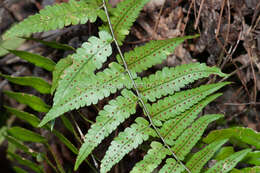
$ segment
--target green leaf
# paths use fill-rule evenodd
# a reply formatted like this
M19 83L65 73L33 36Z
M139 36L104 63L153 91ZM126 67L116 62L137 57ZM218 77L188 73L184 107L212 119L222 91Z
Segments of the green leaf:
M53 71L54 67L55 67L55 62L54 62L50 59L47 58L40 55L34 54L29 52L16 50L11 50L9 49L8 51L13 54L31 63L32 63L37 66L45 69L49 71Z
M72 133L74 133L74 127L71 121L72 120L69 120L66 116L62 115L61 118L62 121L65 127Z
M12 157L14 159L20 164L25 166L29 168L37 173L43 173L43 172L42 168L33 162L22 157L16 154L9 152L8 151L8 155Z
M30 155L36 158L38 154L38 153L35 152L30 148L25 145L24 144L13 137L7 135L6 137L8 142L9 143L13 144L17 149L21 150Z
M195 105L185 112L179 115L173 119L171 119L163 123L163 125L160 129L160 132L162 136L163 136L165 141L168 145L172 145L175 143L175 139L181 134L182 134L185 129L190 126L197 117L197 116L205 106L206 106L211 102L221 95L222 94L215 94L213 95L208 97L204 99L197 104Z
M160 169L159 173L180 173L184 171L185 169L184 167L177 163L174 159L170 158L166 160L166 164L163 166L164 167Z
M41 78L37 77L27 77L29 76L23 77L17 77L6 75L0 73L0 76L5 78L10 82L20 85L24 86L28 86L32 87L41 93L46 94L50 93L51 85Z
M2 40L0 37L0 56L3 56L9 53L7 49L16 49L21 46L24 42L26 40L16 37L11 38Z
M77 53L71 55L73 62L71 66L66 69L61 77L57 90L54 97L54 103L52 108L44 118L40 124L42 126L51 120L56 118L66 112L75 109L95 103L100 99L102 99L106 96L108 96L111 90L115 92L117 88L111 87L106 87L103 85L103 88L97 87L103 80L107 80L109 78L103 78L99 77L100 72L96 75L94 75L94 70L101 68L103 63L107 60L107 57L111 55L112 49L110 43L112 41L112 37L108 33L104 31L100 31L99 34L100 39L94 36L89 38L88 42L83 43L82 48L77 49ZM115 70L121 70L118 66L112 65L113 68L104 70L104 72L108 77L112 74L116 73ZM93 94L97 92L97 95ZM122 87L123 84L119 85Z
M51 90L51 93L52 95L58 86L58 83L61 78L61 76L66 68L68 68L71 64L72 66L73 61L71 57L72 56L68 56L68 57L62 59L58 62L54 68L53 73L53 78Z
M240 170L235 169L237 170L234 170L234 169L229 173L259 173L260 171L260 166L256 166L256 167L245 168Z
M46 46L56 49L65 50L70 50L74 51L76 50L72 47L66 44L62 44L54 41L45 41L40 39L29 37L23 37L24 39L29 40L35 41L41 43Z
M1 145L5 139L6 134L7 130L7 127L6 126L2 126L0 129L0 147Z
M67 148L71 150L74 154L78 154L78 150L77 149L70 141L70 140L67 139L63 134L56 130L54 130L52 131L55 136L57 136L60 141L66 146L67 146Z
M160 100L156 103L155 103L151 106L147 106L150 111L153 120L158 121L165 121L167 120L175 117L181 113L188 109L201 100L205 98L219 89L228 84L230 84L228 82L224 82L224 83L211 84L202 86L197 88L179 92L174 95L165 98Z
M130 173L151 173L162 161L167 155L171 154L168 149L164 147L161 143L157 142L152 142L151 145L151 149L149 149L147 153L144 157L142 161L138 162L131 171Z
M4 95L5 94L9 97L14 99L20 103L23 104L27 105L33 109L39 112L48 112L49 108L49 105L48 105L38 97L35 96L30 94L15 92L8 91L4 91Z
M252 145L256 147L256 149L260 149L260 133L255 131L254 130L250 128L238 127L232 127L234 128L230 128L224 129L211 131L209 135L203 139L203 142L208 143L210 143L216 140L217 139L229 138L233 138L244 143Z
M129 31L131 27L136 20L140 12L144 6L149 0L125 0L120 2L119 2L116 7L117 8L112 8L110 11L112 14L111 18L110 16L111 24L112 24L115 36L120 46L121 45L122 45L125 38L129 33ZM104 29L108 31L109 29L110 28L106 25L101 27L100 30Z
M201 137L206 128L207 128L208 124L224 116L222 115L217 114L214 114L210 115L206 115L200 118L193 123L191 127L184 131L181 135L176 141L173 147L172 148L173 151L176 155L178 159L183 160L184 160L185 156L190 152L193 147Z
M223 160L216 163L215 165L205 172L206 173L214 173L218 172L225 173L229 172L231 169L235 167L237 163L243 159L251 150L252 149L246 149L241 151L240 151L233 154L227 158Z
M221 148L221 149L216 155L214 158L214 159L219 161L222 160L223 160L235 152L233 147L229 146L227 147L225 147Z
M3 106L7 109L7 111L13 114L19 118L27 122L33 126L34 127L38 127L38 125L40 122L39 118L32 114L30 114L26 112L21 111L7 106ZM78 152L77 148L62 134L59 132L55 130L52 130L53 134L58 137L58 139L70 149L73 153L77 154ZM48 126L47 129L49 129ZM9 141L10 143L10 140Z
M21 168L20 167L14 166L13 168L16 173L28 173L28 172Z
M219 140L212 143L201 150L193 155L189 161L188 161L186 165L190 172L195 173L200 173L200 172L203 167L209 160L220 147L228 141L227 139L225 140Z
M139 88L141 95L145 98L153 102L157 99L158 99L169 94L171 95L178 91L182 88L188 84L193 82L198 79L202 78L207 77L212 74L216 74L222 77L228 76L227 75L221 72L219 68L215 67L209 67L204 64L196 63L192 63L194 64L186 64L172 68L165 67L162 71L158 71L154 74L147 77L140 79L139 77L136 81L137 85Z
M85 159L94 149L96 147L101 143L103 139L109 135L123 122L132 114L134 114L136 111L137 98L132 92L127 90L123 90L122 92L122 96L117 97L115 100L111 100L108 105L105 106L103 110L99 112L99 116L97 116L96 121L96 123L92 124L90 129L89 129L87 134L86 134L84 142L80 149L75 165L75 170L77 170L79 166Z
M252 152L249 152L242 162L257 166L260 166L260 151L256 151Z
M38 134L32 131L16 126L18 127L13 127L9 129L7 130L9 131L7 131L9 135L13 136L15 138L25 142L34 142L45 143L48 141L45 138Z
M28 123L34 127L37 127L40 122L40 119L34 115L23 111L21 111L17 109L11 107L5 106L4 107L7 111L8 112L14 115L20 119Z
M139 146L141 144L145 141L150 137L146 134L153 129L148 127L149 124L146 120L140 117L136 118L136 123L132 124L131 127L126 128L123 132L120 132L118 136L112 141L104 157L101 162L101 166L100 171L102 173L106 173L128 153Z
M133 72L137 72L139 73L145 70L146 70L154 65L162 63L162 61L166 59L168 54L169 55L174 52L175 47L179 45L187 39L195 38L197 36L187 36L183 37L180 37L163 40L152 41L143 46L137 47L132 51L128 52L124 54L124 57L129 69ZM117 59L119 63L123 65L120 55L117 55Z
M3 38L8 38L16 36L28 36L33 33L52 30L60 29L66 26L72 25L83 24L88 23L86 21L95 22L97 18L97 15L101 9L93 4L89 4L83 1L70 0L68 3L56 4L52 6L46 6L46 8L40 11L38 14L30 16L23 21L15 25L4 34Z

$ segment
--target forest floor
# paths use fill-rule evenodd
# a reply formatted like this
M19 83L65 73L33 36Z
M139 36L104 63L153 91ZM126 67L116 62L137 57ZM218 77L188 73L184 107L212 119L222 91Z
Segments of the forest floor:
M160 69L165 66L175 66L195 62L203 62L210 66L218 66L223 72L231 74L227 81L233 82L221 91L225 94L205 108L204 113L224 113L226 121L224 127L240 126L249 127L260 132L260 0L152 0L144 8L131 30L130 34L126 39L125 43L122 49L126 51L130 50L151 40L158 40L187 35L200 34L200 37L192 41L187 41L182 45L177 47L174 54L170 55L161 65L157 65L153 70ZM64 0L0 0L0 35L14 23L21 21L28 16L36 13L47 5L55 3L67 2ZM56 41L77 48L92 35L96 35L98 28L98 21L97 24L90 24L74 26L59 30L44 33L34 34L35 37L50 41ZM0 57L0 73L21 76L30 75L42 77L51 82L52 78L50 73L34 66L10 54L7 54ZM36 91L9 83L0 77L0 106L6 104L10 106L18 108L22 110L27 108L4 96L1 92L3 90L21 91L41 96L47 103L51 104L51 95L43 96L36 93ZM34 52L52 58L56 63L60 58L72 53L68 51L58 51L32 41L28 41L18 49ZM113 7L121 0L110 0ZM67 160L71 159L63 153L58 153L62 157L66 157ZM214 82L216 79L213 75L208 82ZM0 149L0 156L4 153Z

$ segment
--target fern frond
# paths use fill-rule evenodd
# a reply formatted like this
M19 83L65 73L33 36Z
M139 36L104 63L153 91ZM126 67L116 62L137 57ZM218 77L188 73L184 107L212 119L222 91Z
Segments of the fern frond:
M157 64L162 63L162 61L166 59L168 55L174 52L175 47L179 45L187 39L191 39L197 36L186 36L184 37L180 37L163 40L152 41L143 46L136 47L135 49L124 54L124 57L129 69L133 72L141 72ZM120 64L124 64L123 63L120 56L118 55L117 54L117 59Z
M136 81L142 96L147 99L153 102L153 101L169 94L171 95L178 91L186 85L195 81L201 78L207 77L212 74L216 74L222 77L228 76L227 75L223 73L216 67L209 67L204 64L196 63L192 63L194 64L185 64L174 68L170 68L166 67L161 71L156 72L154 75L150 75L150 76L142 79L138 78Z
M115 100L111 100L108 105L105 106L103 110L99 112L99 116L97 116L96 121L96 123L92 124L87 134L86 134L84 142L79 151L79 152L75 165L75 170L77 170L79 165L83 162L83 161L94 149L96 147L100 144L102 140L110 134L123 122L132 114L134 114L136 111L137 98L132 92L127 90L123 90L122 92L122 96L117 97Z
M175 161L177 160L171 159L173 158L169 158L166 160L166 164L160 169L159 173L180 173L184 171L186 169Z
M200 118L192 124L192 126L186 130L182 134L176 141L172 149L176 155L182 161L201 137L208 124L222 117L223 117L223 115L215 114L213 115L206 115Z
M197 116L206 105L207 105L221 95L222 94L215 94L213 95L208 97L204 99L197 104L195 105L185 112L177 116L176 118L168 120L169 121L164 122L162 127L160 128L160 132L161 134L164 138L166 143L170 145L172 145L175 143L175 139L195 120Z
M135 166L131 171L130 173L151 173L162 161L167 155L171 154L168 149L164 147L161 143L157 142L152 142L151 145L151 149L149 149L147 153L144 157L142 161L138 162Z
M125 0L118 3L116 8L110 10L112 14L112 15L110 18L112 26L114 31L115 37L120 45L122 45L123 42L127 34L128 36L129 32L129 31L131 27L135 21L138 16L140 12L143 9L144 5L150 0ZM100 27L100 30L104 30L102 29L109 31L109 27L107 26L104 26Z
M234 128L230 128L218 130L214 130L209 133L208 136L203 139L203 142L207 143L211 143L216 140L228 138L233 138L241 142L252 145L256 147L256 149L260 149L260 133L255 131L254 130L250 128L238 127L232 127Z
M100 98L104 98L104 95L108 95L105 91L101 92L97 92L100 88L95 87L96 83L101 83L99 75L94 75L94 70L101 68L102 64L107 60L107 57L111 55L112 51L111 45L110 45L112 38L108 33L104 31L100 31L99 34L100 39L96 37L90 37L89 40L82 45L82 48L77 49L77 52L71 56L73 62L71 66L66 69L61 77L57 90L54 97L54 103L52 108L44 118L40 125L41 127L49 121L57 117L70 110L94 103L96 103ZM123 68L115 65L111 65L111 70L109 69L105 70L104 74L110 75L117 72L117 70L121 70ZM103 89L109 90L109 89L115 92L113 87L107 87ZM95 91L96 92L101 94L98 96L94 95ZM105 77L102 81L107 79Z
M149 126L149 122L139 116L135 121L137 122L133 124L132 123L131 127L127 128L122 132L114 139L106 152L105 156L104 157L101 162L101 165L100 172L103 173L107 172L117 163L127 154L131 151L136 148L145 141L149 139L149 133L152 133L153 129L152 130Z
M37 14L31 16L27 18L23 21L15 25L3 35L4 39L13 37L17 36L21 37L22 36L27 36L33 33L52 30L59 29L63 28L65 26L81 24L85 24L88 21L95 22L98 14L102 11L99 7L93 4L84 2L85 1L79 1L71 0L67 3L57 4L52 6L48 6Z
M220 140L216 141L205 147L205 148L198 152L194 154L191 158L187 163L186 165L189 170L193 173L200 173L200 172L203 167L209 160L220 147L228 141L227 139L223 139L225 140Z
M233 154L227 158L223 160L218 162L212 167L207 171L204 173L214 173L218 172L225 173L229 172L231 169L235 167L237 163L243 159L251 150L252 149L246 149L241 151L240 151Z
M160 100L156 103L149 107L150 112L153 119L154 120L164 121L174 117L185 111L198 102L227 84L229 84L228 82L225 82L221 83L207 85L204 85L200 87L193 89L188 90L179 92L172 96L169 96L161 100Z

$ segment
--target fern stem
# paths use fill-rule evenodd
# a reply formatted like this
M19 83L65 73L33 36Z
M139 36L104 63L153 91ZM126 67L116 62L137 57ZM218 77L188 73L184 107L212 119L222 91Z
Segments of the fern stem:
M191 173L189 169L183 164L181 160L179 160L168 144L167 144L157 128L156 127L153 122L147 107L146 106L142 98L137 86L131 73L126 62L121 50L117 41L115 37L114 32L110 19L107 8L105 0L103 0L103 4L106 15L108 22L109 26L113 39L113 40L115 43L118 51L123 63L125 69L129 76L131 80L135 91L137 95L138 99L141 104L141 105L143 108L144 112L148 118L150 122L150 123L155 130L157 134L160 138L164 144L172 154L173 156L180 165L182 165L188 173Z
M57 173L59 173L56 168L52 163L47 156L48 155L44 155L44 158L47 164ZM45 172L45 171L44 170L44 172Z
M65 173L65 171L60 161L57 157L53 150L49 144L47 144L47 147L51 153L57 165L58 170L62 173Z

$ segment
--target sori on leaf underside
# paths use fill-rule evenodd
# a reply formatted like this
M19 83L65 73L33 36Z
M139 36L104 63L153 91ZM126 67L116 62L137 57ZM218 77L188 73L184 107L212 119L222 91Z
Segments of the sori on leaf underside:
M150 139L150 147L143 159L134 166L131 172L136 173L153 172L157 167L160 173L180 172L198 173L202 171L207 173L216 172L226 173L233 169L251 150L247 149L237 152L221 160L209 169L202 168L228 140L228 136L208 142L203 149L194 154L191 150L200 140L208 125L214 121L224 117L218 114L198 116L203 108L221 95L215 92L230 83L228 82L219 82L215 84L205 84L192 89L184 90L184 87L198 80L214 75L221 77L228 77L218 67L210 67L203 63L196 63L186 64L175 67L165 67L148 76L140 77L140 73L144 72L155 65L163 62L169 55L173 53L175 48L186 40L195 38L199 35L173 38L162 40L155 40L122 54L118 45L122 45L124 40L130 29L143 7L150 0L125 0L121 2L114 8L108 7L104 0L83 0L79 1L71 0L69 2L46 7L38 14L31 16L13 27L3 35L4 39L20 36L27 36L33 33L58 29L69 25L84 24L88 21L92 23L99 17L103 20L103 25L99 27L98 36L91 36L76 52L61 60L55 65L53 73L53 83L48 92L54 93L53 105L50 109L46 106L48 112L37 126L41 127L70 111L95 104L114 93L120 93L115 99L110 100L98 114L96 118L96 122L92 124L85 136L84 141L77 154L74 148L69 145L77 155L74 169L77 170L80 165L94 150L98 145L124 122L131 117L135 117L135 122L121 132L113 140L101 161L100 168L101 173L107 172L126 155L141 144ZM116 62L110 62L107 68L102 68L107 60L111 57L114 43L117 49ZM138 105L144 110L143 114L136 114L136 109ZM11 96L13 93L5 92Z

